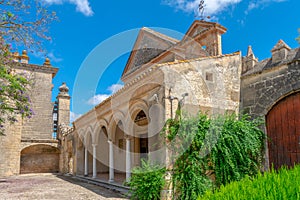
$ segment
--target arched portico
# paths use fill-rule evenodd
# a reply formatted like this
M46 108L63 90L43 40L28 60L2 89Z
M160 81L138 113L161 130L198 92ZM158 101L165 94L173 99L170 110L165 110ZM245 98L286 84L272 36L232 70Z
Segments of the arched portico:
M76 157L75 164L76 168L75 169L75 174L78 175L84 175L84 170L85 164L84 159L85 153L84 136L83 129L80 134L80 131L79 134L75 133L76 149L76 154L75 159Z
M136 166L140 166L141 162L142 159L147 160L148 158L149 149L148 130L148 125L149 121L147 116L144 110L135 110L137 111L133 113L133 129L134 138L133 136L134 153L135 157L134 155L133 165Z
M101 129L96 129L96 135L97 133L96 142L96 166L97 175L98 175L106 180L108 180L108 176L107 175L109 171L109 154L108 135L107 128L104 126L102 126Z

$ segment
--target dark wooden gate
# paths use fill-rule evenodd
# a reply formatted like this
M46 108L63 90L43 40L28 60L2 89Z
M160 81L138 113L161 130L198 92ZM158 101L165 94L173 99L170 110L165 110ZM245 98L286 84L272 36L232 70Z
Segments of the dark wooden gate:
M270 167L273 163L274 168L277 169L284 165L288 166L292 166L296 163L300 163L300 100L300 92L294 93L278 102L269 112L266 117L266 124L267 128L268 142L269 155Z

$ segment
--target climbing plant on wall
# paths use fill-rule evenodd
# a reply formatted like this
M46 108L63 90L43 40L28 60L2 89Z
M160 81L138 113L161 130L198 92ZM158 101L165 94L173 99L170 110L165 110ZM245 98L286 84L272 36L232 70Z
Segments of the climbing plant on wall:
M167 167L168 173L172 173L173 191L174 199L187 200L193 200L204 194L208 190L212 190L233 181L238 181L247 176L253 176L259 173L263 162L265 135L259 127L263 122L258 119L252 120L249 116L245 115L239 117L235 115L222 115L211 117L201 113L196 117L190 117L184 118L179 111L176 118L168 120L162 132L165 141L168 148L171 161ZM146 165L132 170L138 175L134 175L129 184L134 192L133 198L138 196L135 194L141 194L144 199L153 199L158 198L159 192L162 188L162 181L164 176L161 168L150 168ZM157 169L161 173L153 173ZM155 198L148 196L154 194Z
M174 162L172 169L173 173L173 182L175 199L195 199L209 189L223 185L233 181L239 180L248 175L251 176L258 173L262 163L264 153L264 144L265 134L258 128L261 124L261 120L252 120L245 115L238 118L236 115L228 115L209 118L207 115L201 114L196 118L185 118L177 120L168 120L165 131L167 130L166 139L173 156Z

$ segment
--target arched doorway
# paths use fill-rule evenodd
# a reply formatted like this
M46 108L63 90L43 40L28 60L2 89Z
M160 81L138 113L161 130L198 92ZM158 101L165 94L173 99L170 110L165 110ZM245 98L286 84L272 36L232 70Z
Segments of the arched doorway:
M288 166L292 166L296 163L300 163L300 99L300 92L289 95L281 100L275 105L272 108L268 113L266 117L266 122L268 139L268 143L269 159L270 167L273 165L275 169L277 169L284 165Z
M144 111L142 110L140 110L136 115L134 119L134 137L135 135L134 142L134 150L137 154L137 156L135 159L135 165L137 166L141 164L141 161L142 159L147 160L148 158L149 149L148 130L148 120L146 115Z
M75 156L75 166L76 166L75 170L75 174L80 175L84 175L84 155L85 157L84 148L84 137L77 134L75 137L76 137L75 141L76 141L77 148Z
M55 147L49 145L39 144L40 145L35 145L25 148L21 151L20 166L20 172L21 174L30 173L55 173L59 172L59 149Z
M103 126L98 134L97 141L97 147L96 154L97 164L96 162L97 170L97 175L101 178L105 180L108 180L109 164L109 151L108 140L108 136L107 129Z
M87 165L85 170L85 174L83 175L88 176L92 176L93 170L93 155L92 138L91 132L88 132L85 139L85 151L88 151L85 154L86 158L84 159L87 159Z

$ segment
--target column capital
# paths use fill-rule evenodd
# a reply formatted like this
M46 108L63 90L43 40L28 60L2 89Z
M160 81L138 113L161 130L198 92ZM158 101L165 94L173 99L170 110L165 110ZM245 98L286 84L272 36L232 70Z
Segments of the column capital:
M92 144L93 147L95 147L99 144Z
M129 135L125 135L125 139L127 140L131 140L132 138L133 137Z
M113 144L112 140L108 140L109 145L110 144Z

